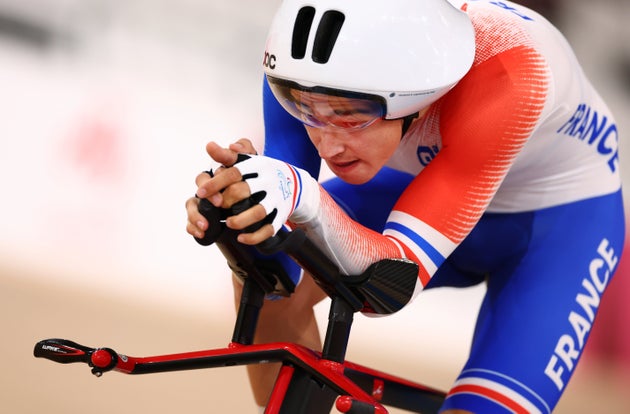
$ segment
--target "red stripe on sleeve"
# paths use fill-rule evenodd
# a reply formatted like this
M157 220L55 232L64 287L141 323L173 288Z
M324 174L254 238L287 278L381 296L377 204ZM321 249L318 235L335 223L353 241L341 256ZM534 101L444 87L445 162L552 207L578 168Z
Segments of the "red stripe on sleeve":
M454 387L449 393L448 396L460 393L476 394L480 396L494 401L506 407L516 414L528 414L528 411L522 406L515 401L496 391L482 386L469 384Z

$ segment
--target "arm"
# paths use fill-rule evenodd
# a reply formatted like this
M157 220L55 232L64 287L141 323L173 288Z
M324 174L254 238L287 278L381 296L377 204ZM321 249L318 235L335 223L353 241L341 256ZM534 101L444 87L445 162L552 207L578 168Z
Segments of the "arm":
M458 86L441 101L440 129L444 145L438 155L412 182L395 205L382 235L373 233L344 216L325 194L320 197L321 211L312 222L303 223L320 243L326 244L329 252L339 260L346 271L353 273L363 270L370 262L395 252L420 264L420 280L424 286L446 258L469 233L484 212L515 159L536 126L544 106L547 92L547 74L544 60L530 48L518 47L502 53L474 67Z
M547 74L544 60L529 47L516 47L500 54L474 67L458 86L441 101L440 129L444 147L431 163L415 178L394 207L383 234L376 233L351 220L307 172L268 157L253 157L234 166L245 176L256 171L256 177L246 180L252 193L264 191L265 196L261 204L228 220L228 226L241 230L276 210L284 212L276 220L279 224L288 218L306 231L309 235L346 274L358 274L376 261L386 258L406 257L419 264L419 289L425 286L440 265L472 229L487 207L514 160L535 128L545 103L547 88ZM265 226L256 232L241 234L239 240L244 243L256 244L273 234L277 229ZM290 197L283 197L278 181L268 179L280 175L284 177L292 176Z

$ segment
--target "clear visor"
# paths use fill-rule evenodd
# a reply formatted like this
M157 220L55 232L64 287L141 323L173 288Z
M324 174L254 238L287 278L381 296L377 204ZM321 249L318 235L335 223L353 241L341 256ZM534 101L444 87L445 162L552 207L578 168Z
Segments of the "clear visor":
M279 103L293 116L308 126L319 128L330 127L355 130L367 127L377 120L386 117L386 104L384 99L380 96L340 90L322 87L304 87L294 82L278 79L271 76L267 76L270 87Z

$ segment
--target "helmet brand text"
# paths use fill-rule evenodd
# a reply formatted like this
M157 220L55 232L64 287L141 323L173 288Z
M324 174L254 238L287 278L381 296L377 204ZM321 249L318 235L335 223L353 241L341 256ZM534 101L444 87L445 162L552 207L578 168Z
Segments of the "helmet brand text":
M268 52L265 52L263 60L263 66L272 70L275 69L276 65L276 57L275 55Z

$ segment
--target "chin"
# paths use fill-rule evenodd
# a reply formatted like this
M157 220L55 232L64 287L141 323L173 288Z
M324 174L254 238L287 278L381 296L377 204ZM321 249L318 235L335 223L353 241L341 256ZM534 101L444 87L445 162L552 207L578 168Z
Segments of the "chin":
M346 175L342 174L337 176L345 182L354 185L361 185L366 183L370 181L375 175L376 174L350 174Z

